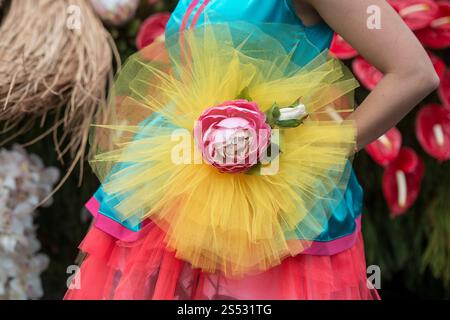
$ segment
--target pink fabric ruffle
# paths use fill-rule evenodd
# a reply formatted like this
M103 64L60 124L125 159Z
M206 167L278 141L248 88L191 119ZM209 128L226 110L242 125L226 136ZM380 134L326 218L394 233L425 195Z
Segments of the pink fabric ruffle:
M379 299L378 292L367 284L366 267L362 235L359 231L354 246L338 254L327 256L307 255L303 254L285 259L281 264L262 273L238 279L231 279L219 274L209 274L193 268L187 263L176 258L174 253L166 249L164 243L164 234L157 226L150 222L142 228L140 239L131 243L118 240L93 226L79 247L88 255L80 268L80 285L78 289L68 289L64 299L138 299L256 299L331 299L335 300L350 299Z

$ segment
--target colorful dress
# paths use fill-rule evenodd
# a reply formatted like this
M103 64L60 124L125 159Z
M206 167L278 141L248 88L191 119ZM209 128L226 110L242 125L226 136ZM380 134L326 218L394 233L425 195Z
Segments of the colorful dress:
M94 215L94 224L79 247L87 256L81 266L79 288L69 289L64 299L378 299L378 294L366 281L366 268L361 230L362 191L347 156L354 143L354 125L345 119L353 105L352 92L358 84L343 66L328 57L326 52L334 33L323 21L307 28L296 15L290 0L226 0L181 0L173 13L166 30L166 41L149 46L130 60L118 78L111 101L114 111L105 125L95 128L92 166L103 184L85 206ZM278 174L263 176L250 169L261 168L261 154L256 151L258 163L251 167L240 165L225 166L210 159L205 165L169 166L169 132L182 128L192 129L195 136L192 140L205 160L212 144L210 131L196 128L198 123L207 125L219 118L242 129L242 122L270 130L267 140L258 135L257 146L263 149L278 147L280 151L268 163L278 157L280 168ZM282 115L302 110L306 109L304 118L285 120ZM280 130L281 139L275 144L275 130ZM190 123L197 118L194 128Z

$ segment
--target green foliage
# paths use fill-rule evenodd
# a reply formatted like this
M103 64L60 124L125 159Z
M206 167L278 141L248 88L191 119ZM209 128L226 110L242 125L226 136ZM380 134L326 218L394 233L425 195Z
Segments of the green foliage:
M427 229L429 234L429 240L422 257L422 272L427 268L429 268L435 278L442 279L444 285L448 290L450 286L450 202L448 198L448 190L450 190L450 177L447 176L445 180L439 185L438 184L435 196L431 201L425 212L428 219Z

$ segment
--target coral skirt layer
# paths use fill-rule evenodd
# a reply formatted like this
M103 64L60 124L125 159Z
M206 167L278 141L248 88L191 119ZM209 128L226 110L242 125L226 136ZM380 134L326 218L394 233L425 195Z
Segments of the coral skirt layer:
M210 274L191 268L189 264L176 258L174 253L165 248L163 241L165 235L155 224L149 223L141 231L142 235L138 241L130 242L122 242L93 226L79 247L87 256L80 268L77 285L67 291L64 299L120 299L124 300L133 299L265 299L379 299L378 292L367 283L363 239L360 231L354 246L340 253L331 256L299 255L285 259L281 264L262 273L238 279L227 278L220 274Z

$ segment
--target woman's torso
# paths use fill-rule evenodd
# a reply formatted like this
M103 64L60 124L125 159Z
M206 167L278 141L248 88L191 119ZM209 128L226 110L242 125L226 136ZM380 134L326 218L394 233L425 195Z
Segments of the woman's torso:
M306 39L318 49L308 52L299 50L293 55L294 63L304 65L320 52L326 50L330 46L333 34L333 30L323 21L307 28L297 16L293 6L291 0L180 0L169 21L166 32L166 39L173 39L181 31L207 23L237 23L243 21L253 24L265 26L264 32L269 32L280 41L286 51L291 51L298 43L298 39ZM318 215L324 210L331 210L332 214L322 233L317 237L307 240L315 240L316 245L305 253L327 255L336 253L352 245L357 233L359 226L363 194L362 189L349 163L347 168L350 176L348 187L344 192L337 190L329 196L330 200L324 200L316 210ZM96 200L101 203L100 213L117 221L117 215L104 199L109 196L100 188L95 195ZM145 122L156 122L161 121L160 117L154 115L149 117ZM131 228L126 221L120 224L135 231L140 230L139 226ZM280 32L279 25L288 26L289 32Z

